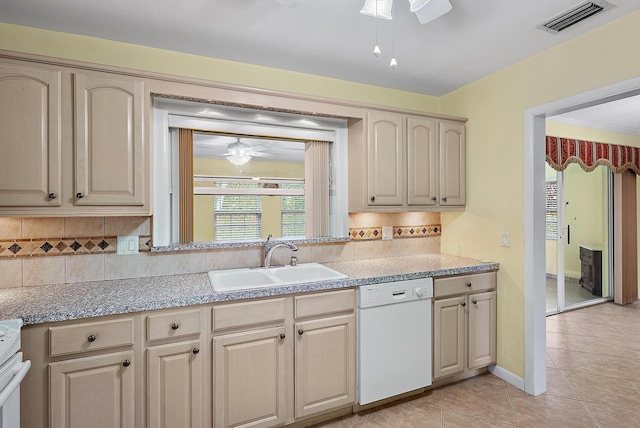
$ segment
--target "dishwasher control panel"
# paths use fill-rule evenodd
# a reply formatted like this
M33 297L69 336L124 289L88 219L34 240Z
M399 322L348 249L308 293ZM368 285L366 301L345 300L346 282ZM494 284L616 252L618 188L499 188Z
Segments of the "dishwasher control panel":
M433 297L433 282L432 278L423 278L403 281L399 281L361 286L358 293L358 307L363 308L385 305L424 299L428 299Z

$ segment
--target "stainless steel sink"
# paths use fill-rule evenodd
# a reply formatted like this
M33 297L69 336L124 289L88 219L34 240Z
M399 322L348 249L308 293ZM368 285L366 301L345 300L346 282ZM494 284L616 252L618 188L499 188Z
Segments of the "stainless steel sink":
M307 263L294 266L274 267L268 269L264 268L248 269L250 268L213 271L207 272L214 291L233 291L247 289L299 284L303 283L342 279L348 276L317 263Z

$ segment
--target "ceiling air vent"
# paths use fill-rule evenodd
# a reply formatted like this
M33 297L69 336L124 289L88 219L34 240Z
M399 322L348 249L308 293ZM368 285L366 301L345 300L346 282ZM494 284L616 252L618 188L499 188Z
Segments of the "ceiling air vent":
M598 14L615 6L603 0L596 0L583 3L557 16L538 26L539 29L555 34Z

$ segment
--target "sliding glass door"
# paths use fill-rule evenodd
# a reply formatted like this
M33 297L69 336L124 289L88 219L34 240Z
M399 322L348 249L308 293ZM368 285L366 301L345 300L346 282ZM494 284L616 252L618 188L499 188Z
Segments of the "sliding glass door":
M547 207L547 314L561 312L568 308L584 306L610 297L611 224L612 215L611 186L612 179L610 171L604 166L599 166L590 172L586 172L577 164L569 164L565 170L559 173L548 167L546 191Z

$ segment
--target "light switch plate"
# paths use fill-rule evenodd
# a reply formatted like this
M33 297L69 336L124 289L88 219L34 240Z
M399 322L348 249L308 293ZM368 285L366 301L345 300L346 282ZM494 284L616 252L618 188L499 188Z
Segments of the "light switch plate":
M504 247L509 248L510 246L510 233L506 232L503 232L501 236L501 246Z
M393 227L389 226L383 226L382 229L382 240L392 240L393 238Z
M138 254L139 250L139 236L135 235L130 236L117 236L117 255L127 255Z

